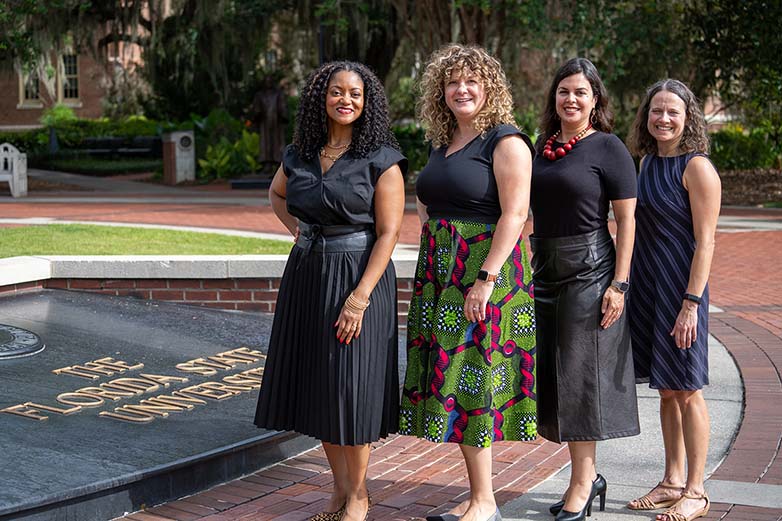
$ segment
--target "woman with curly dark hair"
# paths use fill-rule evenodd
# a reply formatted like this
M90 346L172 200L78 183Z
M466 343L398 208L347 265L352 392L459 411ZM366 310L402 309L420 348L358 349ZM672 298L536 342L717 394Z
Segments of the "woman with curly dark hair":
M396 279L390 256L398 238L404 210L403 173L408 166L390 129L385 93L379 80L365 65L352 62L330 62L311 73L302 92L293 144L287 147L269 192L273 211L296 239L280 285L263 382L255 418L256 426L278 430L294 430L321 440L334 476L334 490L325 511L310 518L318 521L341 520L361 521L366 518L369 506L366 478L371 443L398 430L398 393Z
M658 391L660 396L660 416L665 454L664 478L647 494L630 502L627 507L634 510L670 509L656 517L661 521L687 521L706 515L709 510L709 500L704 489L704 472L709 441L709 415L701 388L708 383L708 280L714 248L721 193L719 176L707 156L709 143L703 114L697 99L687 86L677 80L668 79L655 83L648 91L638 111L629 140L631 152L642 158L638 189L636 248L631 273L633 292L628 303L636 377Z

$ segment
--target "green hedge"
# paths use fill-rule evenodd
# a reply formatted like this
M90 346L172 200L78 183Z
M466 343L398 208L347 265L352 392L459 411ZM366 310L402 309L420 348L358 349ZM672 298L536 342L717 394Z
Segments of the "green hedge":
M775 166L777 158L782 151L775 149L774 145L765 133L759 130L745 132L740 126L730 126L710 135L711 149L710 156L716 167L721 171L732 170L744 170L760 168L769 168Z

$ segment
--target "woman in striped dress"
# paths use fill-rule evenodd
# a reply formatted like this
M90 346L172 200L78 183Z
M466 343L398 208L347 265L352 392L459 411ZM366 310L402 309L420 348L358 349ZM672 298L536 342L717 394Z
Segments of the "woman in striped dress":
M709 143L703 113L693 93L681 82L669 79L653 84L637 114L629 139L630 151L642 158L638 192L636 245L631 272L632 291L628 304L636 375L638 382L646 382L661 394L660 413L665 454L665 473L663 479L648 494L629 503L628 508L640 511L671 507L656 518L660 521L688 521L708 514L709 502L703 483L709 436L709 416L701 388L708 383L708 279L714 248L721 189L718 174L706 155Z

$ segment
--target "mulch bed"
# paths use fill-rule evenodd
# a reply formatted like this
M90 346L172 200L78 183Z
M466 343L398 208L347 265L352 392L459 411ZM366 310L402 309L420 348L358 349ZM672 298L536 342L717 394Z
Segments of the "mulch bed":
M772 202L782 202L782 170L774 169L757 169L753 170L728 171L721 172L722 190L722 205L737 205L754 206Z
M88 188L69 184L47 181L37 178L28 177L28 192L48 192L57 191L55 192L64 191L93 191Z

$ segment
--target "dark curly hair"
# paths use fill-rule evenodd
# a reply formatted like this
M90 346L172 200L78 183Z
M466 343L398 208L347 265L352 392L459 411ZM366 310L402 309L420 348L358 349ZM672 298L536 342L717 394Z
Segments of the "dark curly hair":
M347 153L354 157L365 157L384 144L398 150L399 146L390 126L387 99L381 82L368 67L360 63L345 61L335 61L324 64L309 75L301 92L293 143L300 157L306 160L311 160L317 157L321 148L327 143L328 132L327 115L325 108L327 89L333 75L341 71L349 71L360 75L364 85L364 105L362 113L353 124L352 139Z
M540 128L543 139L538 139L537 146L538 152L542 152L547 137L551 136L560 129L561 123L556 110L556 92L561 81L568 77L579 73L583 74L591 86L593 93L598 98L594 109L593 129L608 133L613 130L614 119L613 114L609 107L609 102L607 90L594 64L589 59L576 57L569 60L561 66L555 75L547 94L545 110L541 118Z
M661 91L665 91L673 93L683 101L686 107L685 118L685 124L678 148L683 153L694 152L709 153L709 140L705 118L698 100L692 91L681 81L673 79L667 79L656 82L649 88L644 99L639 108L628 137L628 148L635 157L643 157L644 155L657 154L658 150L657 141L653 138L648 129L648 119L651 101L654 96Z

